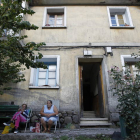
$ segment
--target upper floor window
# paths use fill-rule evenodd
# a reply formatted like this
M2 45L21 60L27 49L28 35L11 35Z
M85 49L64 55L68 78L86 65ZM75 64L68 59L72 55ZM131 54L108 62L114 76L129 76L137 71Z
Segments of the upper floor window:
M64 7L46 7L45 9L43 23L43 28L48 27L66 27L66 8Z
M134 28L133 25L132 21L128 7L107 7L109 20L110 26L110 28Z

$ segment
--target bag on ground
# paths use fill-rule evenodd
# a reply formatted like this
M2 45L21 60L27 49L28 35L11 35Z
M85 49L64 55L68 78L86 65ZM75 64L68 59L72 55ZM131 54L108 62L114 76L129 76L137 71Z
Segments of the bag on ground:
M10 125L11 126L5 126L4 130L3 130L2 134L6 134L12 132L15 126L12 122Z

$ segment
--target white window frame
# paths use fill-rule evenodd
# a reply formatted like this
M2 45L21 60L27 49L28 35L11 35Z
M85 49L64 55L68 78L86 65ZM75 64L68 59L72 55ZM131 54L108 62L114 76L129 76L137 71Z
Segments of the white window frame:
M45 7L44 12L43 23L42 28L47 28L47 26L45 26L47 22L47 10L50 9L64 9L64 26L57 27L57 26L52 27L48 26L48 28L59 28L66 27L66 7Z
M60 64L60 56L58 55L43 55L43 57L42 59L46 58L44 59L51 58L56 58L57 59L57 63L56 74L57 72L56 79L56 86L35 86L36 77L37 73L37 69L33 68L31 68L30 79L29 88L54 88L58 89L59 87L59 78Z
M123 66L125 66L125 62L130 62L130 60L133 62L138 62L140 58L140 57L137 57L135 60L135 57L130 55L121 55L121 62L123 71L123 75L125 71L125 67Z
M134 28L130 13L130 12L128 7L109 7L111 6L107 7L108 18L109 20L110 28L132 28L133 29ZM114 14L116 19L117 25L118 26L112 26L111 18L111 14L110 10L118 10L119 13L119 10L125 10L128 16L128 18L130 25L128 26L119 26L117 15ZM126 20L125 16L126 15L122 14L123 16L124 22L127 23Z

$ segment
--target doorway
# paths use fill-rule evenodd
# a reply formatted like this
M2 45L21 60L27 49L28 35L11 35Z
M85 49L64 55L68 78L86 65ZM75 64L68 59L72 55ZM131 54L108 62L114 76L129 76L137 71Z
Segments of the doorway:
M84 112L93 112L95 113L95 117L99 118L104 117L104 103L103 99L104 97L102 75L102 71L101 62L79 62L80 76L80 94L81 112L81 116L82 116Z

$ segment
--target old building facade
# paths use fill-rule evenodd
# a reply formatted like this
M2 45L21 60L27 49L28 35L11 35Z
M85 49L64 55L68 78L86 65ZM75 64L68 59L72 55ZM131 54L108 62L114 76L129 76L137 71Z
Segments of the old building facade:
M25 20L29 21L33 24L37 25L39 29L35 31L24 31L28 36L24 43L31 41L38 43L41 42L45 42L46 46L41 47L40 51L43 55L42 59L37 61L43 62L48 66L48 70L31 68L25 71L24 72L27 81L12 85L13 89L2 95L0 101L13 101L17 104L26 103L34 109L41 109L42 105L45 104L48 99L59 100L60 111L72 111L78 112L81 118L87 110L93 112L96 115L91 117L102 118L108 118L109 121L116 121L116 108L117 102L116 97L113 96L110 90L110 84L108 72L113 65L117 65L122 69L126 62L134 62L130 65L134 65L135 59L131 57L131 53L137 53L140 48L140 6L138 1L130 0L106 0L85 0L77 1L79 0L72 1L64 0L54 1L48 0L44 1L38 0L31 0L33 1L29 4L30 8L36 12L33 16L26 16Z

